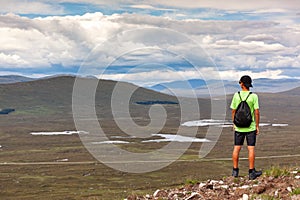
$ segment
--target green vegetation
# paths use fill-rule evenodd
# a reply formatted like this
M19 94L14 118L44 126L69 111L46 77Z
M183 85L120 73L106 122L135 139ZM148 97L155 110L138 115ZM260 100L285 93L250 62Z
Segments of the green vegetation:
M291 195L300 195L300 188L294 188L296 189L292 190Z
M290 174L288 173L290 173L288 169L284 168L280 168L279 166L273 166L269 169L265 170L265 172L264 172L266 176L271 176L277 178L281 176L286 176Z
M280 198L277 198L273 196L266 194L262 194L258 195L255 195L251 196L251 200L255 200L257 199L264 200L280 200Z
M184 182L187 184L192 184L193 185L199 183L199 181L197 180L192 179L188 179Z

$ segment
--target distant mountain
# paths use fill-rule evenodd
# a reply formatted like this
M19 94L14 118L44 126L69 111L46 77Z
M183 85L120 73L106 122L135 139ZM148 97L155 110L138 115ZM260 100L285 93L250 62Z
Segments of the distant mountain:
M185 81L177 81L157 84L149 88L167 94L172 94L176 93L177 95L184 96L191 96L195 94L199 97L213 96L217 96L226 92L226 94L232 94L241 89L237 81L229 81L213 80L205 81L201 79L193 79ZM274 93L286 91L300 86L300 79L272 79L262 78L253 80L253 88L250 88L255 92L261 92Z
M24 82L35 80L35 79L22 76L16 75L7 75L3 76L0 76L0 84L7 84L11 83Z
M200 79L189 79L191 80L183 81L179 81L167 82L154 85L149 88L152 89L156 91L161 91L168 88L186 89L192 88L196 88L201 86L205 86L206 84L206 82L204 80Z
M14 83L25 82L37 80L50 79L60 77L73 77L75 78L76 76L72 74L57 74L55 75L51 75L38 78L31 78L23 76L15 75L8 75L0 76L0 84L7 84ZM97 77L93 76L89 75L91 76L82 76L82 78L95 79L97 79Z
M287 91L281 92L279 93L283 95L294 96L300 96L300 87L298 87Z

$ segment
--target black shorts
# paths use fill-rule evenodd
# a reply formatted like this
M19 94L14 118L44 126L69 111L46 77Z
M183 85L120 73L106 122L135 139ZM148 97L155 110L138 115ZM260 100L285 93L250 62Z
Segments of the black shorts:
M247 132L239 132L235 131L234 141L234 145L241 146L244 144L245 136L246 138L248 147L249 146L255 146L256 142L256 129L255 131Z

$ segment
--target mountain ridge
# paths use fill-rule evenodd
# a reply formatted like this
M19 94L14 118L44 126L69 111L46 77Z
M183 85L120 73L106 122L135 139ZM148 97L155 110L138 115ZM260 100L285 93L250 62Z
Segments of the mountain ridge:
M26 82L35 80L34 78L24 77L26 76L14 75L3 75L5 76L0 76L0 84L6 84L13 83L22 82Z
M209 80L205 81L204 79L190 79L188 80L184 80L165 82L160 83L147 87L143 87L152 90L162 93L172 95L173 91L175 91L177 95L182 96L189 97L194 96L194 91L197 97L205 97L210 96L209 92L213 91L213 95L216 94L223 94L225 89L226 94L232 94L240 89L237 81L219 80ZM300 86L300 79L287 79L289 78L279 79L260 78L253 80L253 86L255 86L251 89L255 92L263 92L278 93L287 91ZM78 77L92 79L98 79L93 76L84 77L74 75L66 74L57 74L57 75L41 77L42 78L32 78L24 76L18 75L8 75L0 76L0 84L8 84L33 81L46 79L50 79L58 77Z
M194 96L196 93L196 96L200 97L217 96L224 93L228 94L232 94L240 89L238 81L218 80L212 80L206 81L202 79L190 79L192 80L178 81L159 83L148 88L168 94L175 92L182 96ZM259 79L253 79L253 88L251 88L254 92L258 92L277 93L287 91L300 86L300 79L275 79L261 78Z

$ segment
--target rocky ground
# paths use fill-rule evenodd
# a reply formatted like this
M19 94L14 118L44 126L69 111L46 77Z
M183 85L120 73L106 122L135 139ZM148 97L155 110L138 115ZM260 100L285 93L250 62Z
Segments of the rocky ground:
M248 177L241 177L237 178L231 177L227 177L220 180L208 180L204 182L200 182L191 184L187 184L182 187L173 189L158 189L152 194L147 194L143 196L133 195L129 196L126 200L194 200L201 199L220 200L224 199L233 200L272 200L283 199L300 200L300 169L286 170L280 170L275 168L264 172L263 175L255 180L249 180Z

